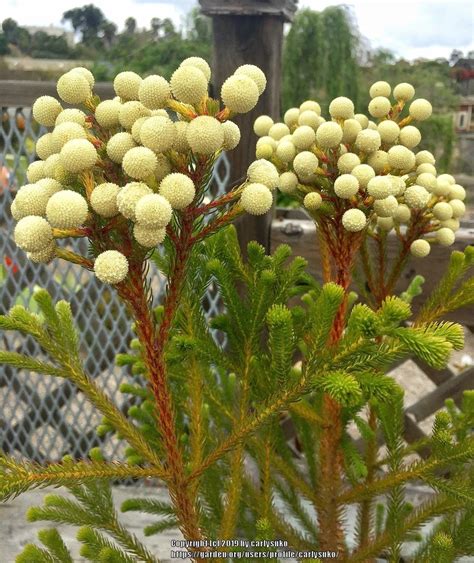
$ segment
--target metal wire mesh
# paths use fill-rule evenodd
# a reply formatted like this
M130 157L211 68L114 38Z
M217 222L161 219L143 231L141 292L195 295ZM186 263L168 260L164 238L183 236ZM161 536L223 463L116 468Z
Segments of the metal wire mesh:
M110 288L102 284L90 273L68 263L56 261L46 266L29 262L24 252L17 248L11 237L13 222L10 212L10 206L18 189L26 180L25 172L28 164L35 159L34 145L37 138L46 131L32 123L31 110L19 108L1 108L0 145L0 313L4 314L16 303L35 309L32 293L37 286L47 288L54 301L64 299L70 303L79 332L85 369L124 411L128 408L119 390L120 383L130 380L127 370L114 365L115 354L126 351L131 337L130 321L122 304ZM100 414L91 406L73 384L47 376L16 370L0 365L0 450L41 462L57 460L67 453L75 457L84 457L92 447L100 445L107 458L122 455L120 443L114 437L98 438L94 430L101 418ZM41 351L33 340L9 333L2 333L0 347L34 356L41 356ZM224 193L230 176L229 159L223 154L219 159L214 170L212 191L215 195ZM218 306L219 296L212 289L206 297L208 311L213 314ZM159 274L151 267L155 297L158 301L163 289ZM87 243L83 240L73 240L72 247L76 252L85 253Z

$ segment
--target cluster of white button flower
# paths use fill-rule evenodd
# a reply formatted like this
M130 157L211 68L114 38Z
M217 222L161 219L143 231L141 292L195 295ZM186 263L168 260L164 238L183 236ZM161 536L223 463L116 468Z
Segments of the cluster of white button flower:
M39 160L31 164L27 171L28 184L20 188L10 210L17 223L14 234L16 242L34 262L49 262L57 253L56 239L71 236L80 236L80 230L98 226L102 228L120 216L128 220L131 234L138 245L150 249L163 241L174 211L180 212L203 201L202 186L196 186L193 175L196 159L212 159L218 151L235 149L240 140L240 129L230 118L235 114L250 111L256 104L266 85L265 73L253 65L243 65L222 85L221 96L225 106L222 110L219 103L207 97L211 70L206 61L195 56L183 61L169 81L157 74L143 78L133 72L120 72L114 80L115 99L100 101L93 96L94 78L89 70L79 67L64 74L56 83L59 99L71 105L79 105L81 109L64 109L59 100L49 96L38 97L31 110L37 123L53 129L37 140L36 149ZM98 278L107 283L120 283L127 276L129 260L118 248L107 248L95 258L94 270ZM252 187L249 191L242 190L241 207L253 210L259 195L252 197Z
M337 97L329 105L330 120L322 118L320 105L314 101L306 101L298 108L291 108L284 114L284 123L276 123L268 116L261 116L254 122L254 131L259 137L255 156L278 172L279 178L272 179L283 193L294 195L317 218L326 216L339 217L345 230L357 233L365 229L389 231L395 228L402 238L410 224L417 227L412 230L418 238L409 240L411 253L419 258L428 255L433 242L448 246L454 242L460 219L465 211L465 191L450 174L437 174L434 156L427 150L415 151L421 140L420 130L411 123L428 119L432 112L432 105L425 99L413 99L415 92L413 86L407 83L398 84L393 90L394 102L390 100L392 89L388 82L380 81L371 86L368 110L372 120L362 114L354 114L354 103L346 97ZM408 104L408 112L402 113Z

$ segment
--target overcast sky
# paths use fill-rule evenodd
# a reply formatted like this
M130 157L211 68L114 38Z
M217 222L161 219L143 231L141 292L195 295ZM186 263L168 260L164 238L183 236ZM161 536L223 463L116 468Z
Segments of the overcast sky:
M345 3L351 6L356 17L360 31L369 41L372 47L385 47L410 60L419 57L435 58L440 57L448 57L453 48L467 52L474 49L474 2L465 0L423 0L373 1L349 0L345 2L318 0L299 0L299 6L320 10L330 5ZM125 19L129 16L135 17L140 27L148 26L152 17L170 17L178 26L182 24L184 15L197 3L193 0L156 1L152 0L49 0L42 2L35 0L2 0L1 18L12 17L21 25L60 25L62 13L68 9L92 2L101 8L107 18L113 21L122 29Z

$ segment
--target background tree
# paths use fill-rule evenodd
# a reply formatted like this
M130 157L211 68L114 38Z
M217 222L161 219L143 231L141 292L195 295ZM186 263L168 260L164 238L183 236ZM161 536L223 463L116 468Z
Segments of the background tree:
M81 42L86 43L89 41L97 39L99 33L106 22L106 18L101 10L92 4L88 4L80 8L75 8L64 12L62 20L63 22L68 21L70 22L75 32L79 32L81 35Z
M2 27L3 33L5 37L6 42L16 45L18 43L19 31L19 27L17 22L11 18L6 18L2 23Z
M135 32L137 27L137 23L135 18L131 17L128 17L125 21L125 31L130 34L136 33Z

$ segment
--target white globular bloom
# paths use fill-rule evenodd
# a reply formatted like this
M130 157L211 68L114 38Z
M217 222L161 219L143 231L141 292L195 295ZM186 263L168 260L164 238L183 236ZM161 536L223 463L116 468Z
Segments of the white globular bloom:
M254 132L257 136L262 137L268 135L270 129L274 124L274 120L270 116L266 115L260 115L255 121L253 127Z
M432 112L432 105L428 100L421 98L415 100L410 104L409 111L410 116L414 119L419 121L423 121L427 119L431 116Z
M378 124L377 129L380 135L383 142L391 144L395 142L399 136L400 130L398 124L394 121L387 119Z
M393 91L393 95L396 100L406 102L413 98L415 94L415 89L411 84L407 83L401 83L396 85Z
M107 250L98 255L94 264L94 272L97 278L104 283L111 284L117 284L125 280L128 274L129 266L126 256L115 250Z
M95 79L91 71L88 69L84 67L74 67L71 71L77 72L84 76L88 82L91 89L93 88L95 83Z
M169 118L161 116L153 116L155 117L150 117L141 125L139 134L141 143L146 147L157 153L165 152L172 147L176 139L176 128L174 124Z
M367 164L373 168L376 173L380 173L384 171L388 166L388 157L387 152L381 150L377 150L369 154L367 160Z
M466 208L464 202L460 200L456 199L453 199L449 201L449 205L450 205L453 211L453 218L457 219L458 218L462 217L465 213Z
M46 134L38 138L35 149L38 156L41 160L45 160L51 155L55 154L55 152L52 141L52 133L46 133Z
M359 182L361 187L366 188L370 180L375 177L375 172L372 167L366 164L359 164L352 169L351 174L355 176Z
M245 64L240 66L235 70L234 75L244 75L248 77L254 81L257 86L259 94L260 95L264 92L267 82L266 76L260 68L254 65L249 64Z
M447 227L443 227L435 232L435 237L438 243L443 246L450 246L454 243L455 239L455 235L453 231Z
M60 154L60 162L64 169L72 173L77 173L88 170L93 168L98 158L97 151L92 143L85 139L74 139L67 142L62 148Z
M433 214L435 218L441 221L447 220L452 218L453 214L453 209L448 203L444 202L439 202L434 205L433 210Z
M177 121L173 123L175 130L175 138L172 147L173 150L180 153L185 153L190 150L189 144L186 137L186 134L189 123L185 121Z
M228 78L223 84L221 90L221 97L226 107L230 110L237 113L244 113L248 112L256 106L259 98L259 90L257 84L245 74L234 75Z
M348 119L354 116L354 106L353 101L346 97L341 96L332 100L329 106L329 112L331 116L336 119Z
M200 57L193 56L185 59L181 62L180 67L187 66L192 66L198 68L205 76L208 82L211 77L211 69L207 61Z
M322 198L320 194L316 192L311 192L307 194L306 194L303 201L303 204L305 208L311 211L316 211L322 204Z
M64 101L70 104L80 104L85 102L92 94L90 83L83 74L74 70L71 70L60 77L57 83L57 91L60 98Z
M147 119L150 119L150 117L142 117L138 119L137 119L133 125L130 132L133 139L136 143L140 143L141 142L140 137L140 131L142 126ZM180 122L178 123L182 123L184 122Z
M118 74L113 81L113 86L116 93L121 99L126 101L139 100L139 89L143 79L136 73L131 71L125 71Z
M298 120L300 115L300 111L299 108L294 107L289 109L285 112L283 120L285 124L289 127L291 127L298 124Z
M88 212L88 204L84 197L78 193L71 190L61 190L54 194L49 200L46 207L46 216L48 221L52 227L60 229L72 229L81 226L87 218Z
M286 124L282 123L275 123L275 124L271 126L268 132L268 135L276 141L280 140L285 136L290 134L290 130L288 126Z
M398 208L398 204L397 200L394 196L390 195L383 199L379 199L374 202L374 209L376 213L379 217L392 217Z
M410 221L411 217L411 209L405 204L399 204L396 210L393 215L393 217L397 222L402 223L407 223Z
M354 117L360 124L362 128L362 129L366 129L368 127L369 121L368 117L366 115L362 114L355 114Z
M369 94L371 98L381 97L386 97L390 96L391 92L391 88L390 84L385 81L378 81L371 85L369 90Z
M186 137L190 147L193 152L199 154L205 154L209 155L214 153L221 149L224 142L224 131L221 122L211 116L201 115L192 120L187 128Z
M55 127L63 123L70 122L76 123L84 127L86 123L86 114L80 110L75 108L69 108L60 112L57 117L55 123Z
M136 241L142 246L146 248L152 248L163 242L166 236L166 228L148 227L140 223L136 223L133 228L133 235Z
M49 178L55 178L55 172L57 167L60 163L60 155L58 154L53 154L47 158L44 162L44 172L46 177Z
M150 110L144 106L141 102L135 101L128 101L121 105L119 112L119 121L123 128L130 130L135 122L137 120L142 117L150 116Z
M456 183L455 179L452 175L448 174L442 174L438 176L438 179L446 182L449 184L453 185Z
M410 208L415 209L419 209L424 207L428 204L430 197L430 193L423 187L418 185L414 185L407 188L404 193L404 198L405 202Z
M302 113L308 110L313 111L319 115L321 114L321 109L320 104L315 101L311 100L307 100L301 104L299 108Z
M448 195L450 199L457 199L462 201L465 200L466 196L466 190L462 186L458 184L455 184L450 186Z
M345 120L343 126L343 142L351 144L356 140L358 134L362 129L362 125L355 119L351 118Z
M434 192L436 188L437 182L437 178L432 174L426 172L418 175L416 180L417 184L422 186L426 189L431 192Z
M64 144L70 140L75 139L86 139L87 135L85 129L80 125L76 123L72 122L65 122L55 127L52 133L51 142L55 153L59 153Z
M125 155L128 151L136 146L136 144L131 134L125 132L121 132L112 136L107 143L106 148L107 154L112 161L118 164L121 164Z
M255 215L257 216L266 214L271 209L273 202L272 192L264 184L258 183L252 183L244 187L241 195L240 202L244 210L251 215Z
M224 135L224 140L222 146L223 150L227 151L235 149L239 143L241 138L241 134L240 129L237 124L229 120L221 124Z
M30 164L27 169L26 174L27 179L30 183L34 183L43 178L45 178L44 167L44 163L41 159L40 161L35 161Z
M155 228L160 229L166 227L172 219L172 208L170 202L162 195L153 193L142 197L138 202L136 206L135 213L136 221L143 226L147 228Z
M298 177L304 181L310 178L314 174L315 174L318 167L319 163L318 159L314 153L307 151L303 151L297 154L293 162L293 166L294 170Z
M44 216L46 211L46 206L50 196L47 192L45 192L36 184L26 184L19 189L14 200L14 217L17 221L20 218L28 216Z
M437 172L435 166L429 163L423 163L419 165L418 165L416 169L416 173L419 174L425 173L429 173L436 176Z
M391 189L391 194L389 195L399 196L403 194L406 188L406 185L404 180L402 177L390 175L387 175L387 177L390 181Z
M280 141L275 152L277 157L284 163L288 163L292 161L296 155L296 148L294 144L290 141Z
M34 252L27 252L27 258L35 263L39 263L48 264L56 255L56 245L53 240L50 245L38 251Z
M169 161L165 155L157 154L157 165L154 174L157 181L159 182L167 175L171 172L171 165Z
M338 171L342 174L347 174L351 173L354 168L360 164L360 159L357 154L348 152L340 156L337 162Z
M125 173L133 179L142 180L152 176L157 165L157 158L154 152L150 149L146 147L133 147L123 156L122 167Z
M136 220L135 213L136 206L139 200L146 195L151 194L152 190L147 185L142 182L130 182L120 189L117 195L117 205L120 213L125 217L134 221Z
M297 121L298 125L306 125L312 127L315 131L325 120L318 113L312 110L305 110L300 113Z
M436 181L432 189L432 193L438 196L440 196L447 197L449 193L451 185L449 183L446 179L442 178L442 176L439 176L436 180Z
M90 197L90 203L93 210L99 215L106 218L111 218L118 214L119 210L117 204L117 198L120 188L117 184L111 183L102 183L95 187Z
M359 232L363 230L367 224L367 220L365 214L361 210L353 208L355 209L350 209L345 212L342 217L342 222L343 226L347 231L352 232Z
M138 99L145 107L151 110L161 109L165 107L166 103L171 97L171 87L167 80L161 76L157 75L151 75L142 80L140 83L138 91Z
M356 138L355 145L359 150L365 153L370 153L379 150L381 143L381 139L380 135L377 130L368 129L364 129L359 132Z
M428 163L432 165L434 165L436 162L435 158L431 152L427 150L422 150L417 153L416 154L416 164L417 166L421 164Z
M368 123L367 128L372 130L377 131L378 129L377 123L371 120L369 120Z
M404 127L400 130L399 143L410 149L414 148L420 143L421 139L421 134L419 130L413 126L409 125ZM415 158L415 164L416 162L416 156Z
M167 199L173 209L181 210L191 204L195 196L195 185L191 178L181 173L173 173L166 176L161 182L159 188L159 192L163 197Z
M326 122L321 124L318 128L316 132L316 138L318 146L324 149L330 148L334 148L338 146L342 140L343 135L343 131L339 124L332 122Z
M390 231L394 226L394 221L392 217L378 217L377 220L377 226L381 229L385 231Z
M289 171L281 174L279 181L279 190L283 193L291 194L295 192L298 184L298 177L293 172Z
M418 258L422 258L426 257L430 253L431 247L428 241L422 239L418 239L413 241L410 247L410 251L412 255Z
M292 138L293 143L298 149L303 150L309 149L314 143L316 139L316 134L313 128L307 125L303 125L297 127L293 133Z
M53 240L53 235L51 225L43 217L35 216L27 216L19 220L14 230L14 239L16 244L23 250L27 252L38 252L50 246Z
M369 180L367 187L367 193L377 200L381 200L387 198L391 193L392 189L392 185L390 179L386 176L376 176Z
M457 219L453 219L452 217L452 219L441 221L440 224L441 227L446 227L450 229L454 232L458 230L460 227L460 221Z
M119 100L113 100L104 100L98 104L95 110L95 118L99 125L105 129L110 129L119 126L119 113L122 105Z
M347 173L348 174L343 174L336 179L334 183L334 190L337 196L344 199L349 199L356 195L359 189L359 183L356 177L351 174Z
M266 136L263 136L257 141L256 146L258 148L263 145L270 145L272 149L273 150L277 150L276 149L278 142L274 139L268 135L264 135Z
M57 118L63 109L59 101L51 96L42 96L37 98L32 107L33 118L41 125L48 127L54 126Z
M250 183L264 184L269 189L275 189L279 183L279 173L275 166L271 162L261 159L253 162L249 167L247 171L248 178Z
M401 145L397 145L392 147L388 151L388 162L390 167L399 170L411 170L415 165L415 156L413 152L407 148Z
M376 96L369 102L368 109L369 113L374 117L379 118L384 117L388 115L391 109L391 105L390 101L387 97L381 96Z

